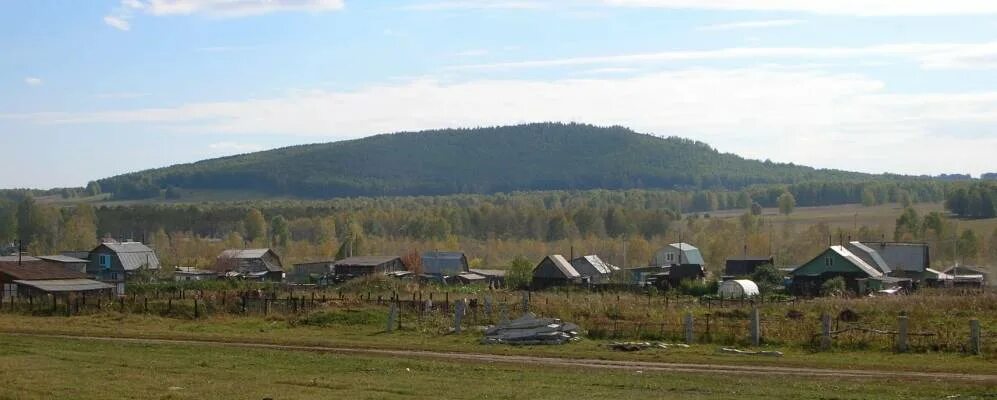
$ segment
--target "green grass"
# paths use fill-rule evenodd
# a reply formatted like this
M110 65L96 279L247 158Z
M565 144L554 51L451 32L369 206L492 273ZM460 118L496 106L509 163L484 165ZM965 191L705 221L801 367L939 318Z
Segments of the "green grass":
M707 399L724 398L755 399L887 399L990 398L996 390L982 383L892 379L794 378L774 376L622 371L520 365L373 357L259 349L241 349L173 344L128 344L25 337L4 337L0 344L0 399L48 399L52 398L93 399L124 398L195 399L327 399L405 399L428 398L467 399L505 399L538 398L546 399L633 398Z
M879 370L997 374L997 364L992 355L969 356L958 353L940 353L930 352L903 354L879 351L836 350L829 352L817 352L791 347L767 346L763 348L784 351L783 358L756 358L717 353L718 345L695 345L688 349L675 349L634 353L615 352L605 347L609 340L585 340L565 346L538 346L516 347L479 344L480 334L473 328L466 329L464 334L454 335L438 328L416 329L411 320L405 320L403 330L388 334L383 332L382 317L372 324L356 324L354 319L337 316L314 317L312 324L304 324L294 319L219 316L198 320L175 319L140 315L107 313L95 315L68 317L39 317L8 315L0 315L0 330L8 332L39 333L171 339L193 339L226 342L244 342L301 345L482 353L505 355L523 355L637 361L765 365L791 367L855 368Z

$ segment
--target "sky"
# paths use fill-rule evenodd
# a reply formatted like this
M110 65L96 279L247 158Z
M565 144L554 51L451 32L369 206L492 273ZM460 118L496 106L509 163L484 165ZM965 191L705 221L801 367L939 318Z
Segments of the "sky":
M695 139L744 157L855 171L916 174L997 172L997 2L974 0L343 0L13 0L0 2L0 133L4 152L0 159L0 187L76 187L92 180L138 170L299 144L335 141L389 132L554 121L626 126L640 132Z

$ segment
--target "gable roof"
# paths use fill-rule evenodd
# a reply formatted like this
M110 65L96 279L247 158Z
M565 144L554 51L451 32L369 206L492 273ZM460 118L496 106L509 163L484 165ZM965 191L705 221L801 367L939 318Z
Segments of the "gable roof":
M228 249L223 251L219 256L221 258L244 259L256 259L261 258L272 250L268 248L262 248L260 249Z
M588 255L573 259L569 262L577 271L581 264L586 264L601 274L607 275L619 270L619 268L604 262L601 258L596 255Z
M0 261L0 273L9 276L15 280L46 280L69 279L85 279L86 275L80 272L67 269L61 265L52 263L45 261L37 261L23 262L19 266L17 262Z
M865 261L872 266L876 267L880 271L885 274L890 274L892 270L889 265L877 251L860 242L853 241L848 243L847 248L853 253Z
M581 276L578 272L563 256L559 254L554 254L546 257L545 259L550 259L555 267L566 277L571 278L578 278Z
M870 265L844 247L839 245L829 247L829 250L834 251L867 274L871 277L880 277L884 275L874 267Z

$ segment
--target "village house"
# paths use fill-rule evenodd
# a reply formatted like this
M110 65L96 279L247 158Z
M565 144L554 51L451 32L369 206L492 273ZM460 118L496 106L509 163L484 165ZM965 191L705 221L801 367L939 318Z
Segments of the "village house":
M278 254L270 249L265 248L261 249L231 249L223 251L216 259L216 270L225 273L226 276L254 280L276 282L282 281L284 277L283 265Z
M679 242L667 245L656 251L649 263L650 266L667 266L685 264L695 264L705 267L705 261L699 249L691 244Z
M144 244L137 242L107 242L99 245L90 252L88 256L87 275L99 281L115 285L115 295L125 295L125 282L137 274L144 271L155 271L160 269L160 262L154 251Z
M582 276L561 254L556 254L545 257L534 269L532 276L532 284L534 288L540 289L552 286L559 286L582 283Z
M455 276L460 274L469 272L468 260L463 252L449 252L431 251L421 254L422 270L422 274L443 277Z
M22 257L21 261L14 261L0 260L0 287L2 291L1 296L6 299L17 297L34 297L44 295L48 295L68 297L74 295L108 295L113 292L114 286L87 278L83 272L70 270L59 264L38 259L26 260Z
M405 266L400 257L394 256L356 256L336 261L334 265L335 279L339 281L367 275L382 275L391 272L406 270Z
M844 246L836 245L830 247L810 261L793 270L790 274L792 281L790 288L792 292L802 295L818 295L824 282L837 277L844 279L847 290L856 293L861 294L896 286L910 287L910 279L890 277L864 260Z

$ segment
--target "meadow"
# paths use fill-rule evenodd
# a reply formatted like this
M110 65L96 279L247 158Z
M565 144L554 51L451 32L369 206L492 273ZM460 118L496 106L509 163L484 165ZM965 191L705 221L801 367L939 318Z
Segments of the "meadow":
M677 372L595 370L586 368L362 356L312 352L217 347L182 344L136 344L5 336L0 343L0 399L47 399L52 398L95 399L118 398L201 399L308 399L331 398L371 399L400 399L440 397L451 399L508 399L531 398L557 399L638 398L705 399L737 397L747 399L826 399L832 392L835 399L934 399L955 396L968 399L992 397L994 388L985 382L943 381L920 378L899 379L824 377L791 380L781 376L689 373Z

